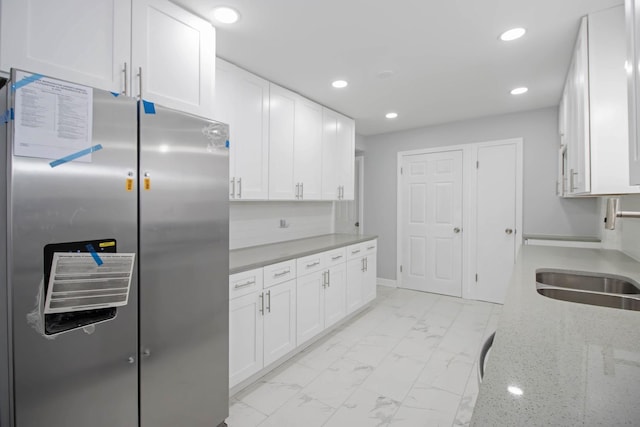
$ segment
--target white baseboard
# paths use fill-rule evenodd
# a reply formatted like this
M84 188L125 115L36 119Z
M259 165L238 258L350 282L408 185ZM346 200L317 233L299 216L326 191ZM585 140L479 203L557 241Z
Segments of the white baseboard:
M387 279L381 278L377 278L377 284L379 285L388 287L397 288L397 285L396 280Z

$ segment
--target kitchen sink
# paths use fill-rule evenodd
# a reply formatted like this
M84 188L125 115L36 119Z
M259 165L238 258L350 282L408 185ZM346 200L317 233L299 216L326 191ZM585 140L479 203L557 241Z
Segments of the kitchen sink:
M619 295L608 294L589 292L584 292L566 289L554 288L537 288L538 293L547 297L559 300L584 304L629 310L640 311L640 299Z
M571 302L629 310L640 311L640 285L624 277L609 275L596 275L588 273L577 273L552 270L537 270L536 275L536 287L539 294L549 298Z
M640 287L629 280L621 277L611 276L597 276L586 273L574 273L554 271L538 271L536 274L536 282L538 283L555 287L594 292L617 294L640 294Z

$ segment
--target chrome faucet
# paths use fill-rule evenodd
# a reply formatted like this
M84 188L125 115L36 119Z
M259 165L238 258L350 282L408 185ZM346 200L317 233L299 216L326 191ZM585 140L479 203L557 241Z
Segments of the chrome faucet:
M616 218L640 218L640 212L618 211L619 202L619 198L609 198L607 201L607 205L605 223L605 228L609 230L614 230L615 228Z

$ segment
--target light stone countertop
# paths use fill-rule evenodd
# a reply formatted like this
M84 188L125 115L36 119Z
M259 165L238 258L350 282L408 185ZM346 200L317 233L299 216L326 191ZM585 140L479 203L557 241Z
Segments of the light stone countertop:
M618 251L556 247L522 246L516 265L493 345L488 357L484 380L481 386L471 422L471 426L511 426L640 425L640 312L594 306L551 299L536 293L535 270L544 268L613 274L630 278L640 284L640 263ZM508 391L509 386L521 389L523 395L517 396Z
M243 248L230 251L229 270L229 274L233 274L272 264L350 245L376 239L378 236L368 235L340 234L328 234L323 235L271 244Z

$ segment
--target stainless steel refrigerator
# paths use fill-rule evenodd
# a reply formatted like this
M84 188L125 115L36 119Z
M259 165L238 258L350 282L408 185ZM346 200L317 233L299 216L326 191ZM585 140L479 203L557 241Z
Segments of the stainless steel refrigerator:
M223 423L228 414L228 171L227 126L145 102L14 69L9 82L0 92L0 276L0 424L4 427L130 427L211 427Z

